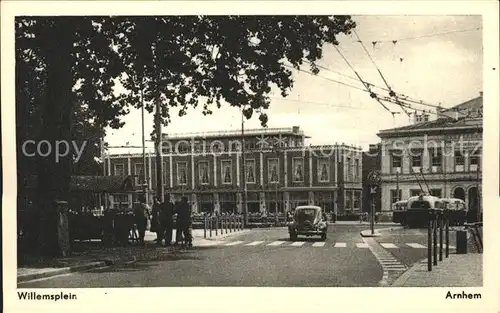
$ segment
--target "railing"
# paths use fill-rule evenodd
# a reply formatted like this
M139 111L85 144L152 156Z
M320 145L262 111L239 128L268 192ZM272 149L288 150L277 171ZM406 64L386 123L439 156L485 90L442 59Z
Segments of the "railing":
M449 257L450 223L454 221L454 215L452 210L442 209L429 209L427 219L428 224L427 247L427 255L428 271L432 271L432 267L438 265L438 260L443 261L443 247L445 256L447 259ZM458 230L456 234L457 244L456 249L456 253L464 254L467 253L467 245L468 243L467 234L464 230L467 230L471 233L475 245L479 253L482 253L483 249L482 234L482 222L476 223L466 223L463 230ZM439 249L438 246L438 239L439 241Z
M204 238L210 238L216 236L242 231L244 228L244 220L243 215L216 215L212 216L206 215L204 218Z
M443 261L443 239L445 240L445 257L448 258L449 256L449 234L450 218L450 214L449 210L433 209L429 209L427 218L428 222L428 231L427 254L428 271L432 271L432 267L438 265L438 229L439 231L439 261ZM445 237L443 238L443 231Z
M475 247L476 247L479 253L482 253L483 251L482 231L483 223L481 222L478 222L474 223L467 223L464 225L466 230L467 230L471 233Z

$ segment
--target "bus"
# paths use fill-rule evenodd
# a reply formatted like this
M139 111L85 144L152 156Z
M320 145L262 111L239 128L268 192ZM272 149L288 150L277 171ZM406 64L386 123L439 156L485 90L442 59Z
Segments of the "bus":
M465 203L462 199L454 198L442 198L441 200L443 204L443 208L449 210L449 220L450 226L461 226L466 222L467 216L468 211Z
M426 195L420 195L418 196L411 197L406 201L408 201L406 214L405 214L407 226L410 228L426 228L428 224L428 211L435 209L443 209L443 203L442 199L434 196Z
M406 226L406 214L408 202L407 200L402 200L396 202L392 204L393 220L394 223L398 223L404 226Z

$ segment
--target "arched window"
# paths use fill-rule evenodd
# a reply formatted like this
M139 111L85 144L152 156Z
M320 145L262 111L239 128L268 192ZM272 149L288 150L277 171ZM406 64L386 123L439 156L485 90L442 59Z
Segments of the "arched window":
M453 198L457 198L465 201L465 192L463 188L461 187L456 187L453 193Z

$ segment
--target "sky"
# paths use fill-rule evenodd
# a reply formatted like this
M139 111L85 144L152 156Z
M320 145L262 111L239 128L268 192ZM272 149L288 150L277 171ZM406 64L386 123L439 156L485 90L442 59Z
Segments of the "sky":
M339 49L362 79L375 85L386 87L377 70L378 67L389 85L393 90L429 104L440 105L444 108L453 106L478 96L483 84L483 61L482 30L476 30L482 27L481 16L351 16L357 24L356 31L377 66L374 65L354 34L338 36ZM366 150L369 145L380 141L376 134L381 130L406 125L413 121L395 104L387 104L389 109L400 113L393 116L365 92L319 77L294 70L294 87L286 99L282 99L278 91L273 95L271 105L267 111L269 128L299 126L310 138L307 143L316 145L340 143L359 146ZM172 123L162 129L164 133L179 133L230 130L241 130L241 117L239 109L227 106L217 110L210 116L204 116L200 109L190 109L187 115L179 118L175 110L171 111ZM332 46L325 44L323 56L317 63L334 71L321 70L317 75L362 88L361 82L343 75L355 77L355 73ZM131 110L130 114L124 117L125 126L118 130L108 130L106 140L110 146L130 145L141 146L141 110ZM145 121L145 133L148 140L153 126L153 115L146 112ZM255 115L244 124L246 129L261 128L259 117ZM111 149L111 153L141 152L141 149ZM422 105L414 106L419 109L433 109ZM458 30L472 30L461 32L448 33ZM378 89L382 96L388 93ZM303 69L308 70L307 64ZM396 45L391 42L397 40Z

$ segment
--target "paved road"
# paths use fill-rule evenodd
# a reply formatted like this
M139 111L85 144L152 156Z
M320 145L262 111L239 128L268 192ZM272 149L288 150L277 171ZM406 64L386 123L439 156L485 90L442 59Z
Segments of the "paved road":
M377 260L363 241L359 233L367 225L330 225L326 242L322 242L318 239L299 239L295 242L289 241L286 228L258 230L222 241L214 242L214 246L196 247L191 250L163 256L158 260L141 262L130 266L109 268L83 273L76 273L46 280L22 284L18 287L40 288L45 287L136 287L185 286L267 286L271 287L314 286L322 287L337 286L377 286L382 277L382 269Z
M399 229L397 230L381 232L382 237L376 237L376 241L382 245L388 251L392 254L402 263L409 267L422 260L423 259L427 258L427 229ZM456 232L451 231L449 236L450 252L451 253L455 251L456 236ZM443 234L443 245L445 244L444 233ZM439 248L439 232L438 234L438 250ZM443 249L443 258L444 256L444 247Z

